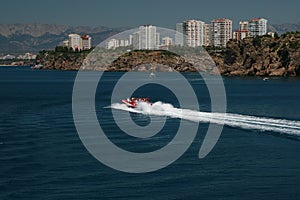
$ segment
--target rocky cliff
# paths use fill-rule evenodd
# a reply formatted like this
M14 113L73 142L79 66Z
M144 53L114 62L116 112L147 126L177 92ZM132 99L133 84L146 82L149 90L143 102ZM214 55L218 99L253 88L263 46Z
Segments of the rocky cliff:
M252 38L247 38L240 42L234 41L230 41L226 49L221 52L209 51L219 69L221 74L226 75L249 76L295 76L300 75L300 32L296 33L287 33L279 37L274 38L267 36Z
M226 49L217 49L207 48L208 52L215 62L221 74L231 76L296 76L300 75L300 32L295 33L288 33L274 38L267 36L252 38L247 38L242 41L230 41ZM155 65L168 66L172 69L182 72L191 72L196 71L194 67L179 56L168 51L133 51L125 54L116 59L105 71L128 71L141 64L150 63L149 65L143 66L143 70L153 69ZM87 55L90 51L80 52L65 52L61 49L56 51L44 51L39 54L37 58L37 63L41 69L74 70L78 70ZM105 70L103 68L89 67L86 69L99 70ZM167 71L161 67L154 70L163 71ZM207 70L203 67L202 71ZM107 54L102 53L102 56Z

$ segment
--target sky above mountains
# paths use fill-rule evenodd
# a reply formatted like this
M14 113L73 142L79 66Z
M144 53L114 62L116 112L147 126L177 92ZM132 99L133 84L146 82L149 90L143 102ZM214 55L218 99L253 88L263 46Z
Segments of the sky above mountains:
M202 21L208 22L215 18L224 17L234 20L234 26L237 26L238 21L256 17L263 17L269 19L271 24L292 23L300 21L300 1L296 0L228 0L53 0L49 1L45 0L10 0L1 2L0 23L41 23L60 24L76 26L80 25L93 26L122 27L136 27L143 24L152 24L163 27L170 28L174 28L176 22L180 22L189 19L198 19Z

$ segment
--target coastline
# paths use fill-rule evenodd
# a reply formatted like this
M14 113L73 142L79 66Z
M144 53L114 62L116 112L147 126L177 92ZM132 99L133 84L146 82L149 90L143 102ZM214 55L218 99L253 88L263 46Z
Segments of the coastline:
M214 62L218 69L219 73L223 76L246 76L269 77L289 77L300 76L300 46L300 32L285 34L277 38L269 36L262 36L254 38L246 38L241 41L232 40L228 43L226 48L218 49L211 47L206 47L205 50ZM41 51L37 58L33 69L62 70L67 70L76 71L81 69L82 63L85 63L84 70L106 71L117 72L126 72L135 70L142 71L158 71L159 65L169 66L172 70L180 72L191 72L196 71L192 64L188 63L183 57L173 53L176 49L182 51L190 52L192 50L186 47L172 46L167 50L131 50L117 58L109 65L103 67L101 58L105 58L110 59L109 56L116 56L121 51L118 49L113 50L101 49L97 49L96 54L99 50L100 55L95 55L91 61L85 60L91 51L75 52L58 51L59 49L47 51ZM198 71L218 74L210 66L202 65ZM145 69L136 69L142 64L150 66ZM206 63L205 58L201 59Z
M33 67L30 65L6 65L0 64L0 67Z

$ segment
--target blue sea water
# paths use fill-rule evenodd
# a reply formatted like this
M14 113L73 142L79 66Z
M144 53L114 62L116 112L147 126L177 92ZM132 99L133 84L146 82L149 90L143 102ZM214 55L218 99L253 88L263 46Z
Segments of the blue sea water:
M25 67L0 67L0 199L231 199L300 199L300 146L299 135L273 131L253 130L237 126L225 126L220 139L211 153L203 159L198 159L198 154L208 123L200 123L198 133L193 143L184 155L172 164L161 170L144 174L130 174L114 170L97 161L85 148L78 136L73 120L72 111L72 93L73 85L76 75L75 71L38 71ZM247 116L266 117L278 120L300 121L300 78L273 78L268 81L263 81L259 78L235 78L223 77L227 95L227 113L242 114ZM120 135L111 117L110 94L114 82L120 77L120 73L107 73L107 79L102 88L97 91L96 100L96 109L99 121L110 135L110 139L122 148L134 151L150 151L162 147L170 141L178 126L180 119L169 118L162 132L157 136L145 141L141 141ZM179 105L173 94L164 88L148 86L136 92L141 94L146 93L155 101L161 101L169 103L176 107ZM210 99L202 80L195 78L191 75L187 75L199 93L200 107L202 111L210 111ZM147 123L147 116L132 113L131 117L139 124Z

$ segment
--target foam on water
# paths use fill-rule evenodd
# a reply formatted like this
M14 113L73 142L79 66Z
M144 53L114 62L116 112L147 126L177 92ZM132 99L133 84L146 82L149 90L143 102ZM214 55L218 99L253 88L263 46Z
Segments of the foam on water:
M226 113L218 113L202 112L188 109L184 109L176 108L169 104L161 102L156 102L151 106L146 103L140 103L137 108L130 108L123 104L117 103L112 104L111 108L130 112L143 114L148 115L165 116L173 118L177 118L191 121L195 122L208 123L223 124L227 126L251 130L265 131L269 131L281 133L296 136L300 136L300 121L296 121L283 119L278 119L263 117L251 116L238 114Z

